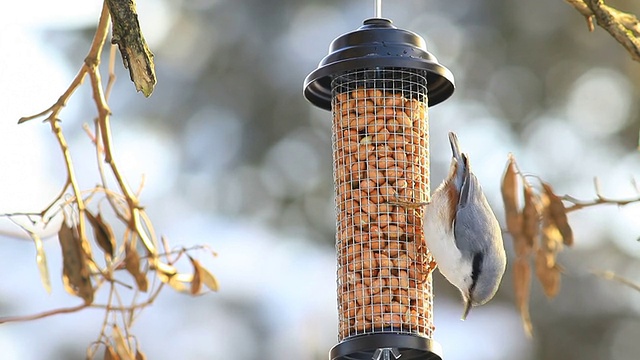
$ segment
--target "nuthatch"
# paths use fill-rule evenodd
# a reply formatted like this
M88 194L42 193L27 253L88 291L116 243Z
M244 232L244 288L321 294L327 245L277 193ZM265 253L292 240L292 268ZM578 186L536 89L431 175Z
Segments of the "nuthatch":
M442 275L452 284L459 289L465 302L465 307L462 319L464 320L473 306L481 305L491 300L497 291L506 268L506 256L499 224L484 195L477 178L471 171L468 156L461 152L456 134L450 131L449 136L453 155L449 175L435 191L430 202L416 205L426 205L424 216L424 232L427 246L434 258Z

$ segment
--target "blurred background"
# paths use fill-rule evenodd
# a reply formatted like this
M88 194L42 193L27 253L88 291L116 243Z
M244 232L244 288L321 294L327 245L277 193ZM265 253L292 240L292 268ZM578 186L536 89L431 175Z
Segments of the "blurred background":
M334 38L359 26L374 13L372 0L244 0L149 0L137 2L141 26L155 57L158 85L149 100L135 91L118 53L116 83L110 100L117 158L133 188L146 176L141 199L159 232L178 245L209 244L220 256L206 263L221 283L221 292L193 298L166 290L132 328L150 359L326 359L338 336L335 288L334 215L329 112L316 109L302 97L303 78L317 66ZM640 67L602 28L590 33L583 17L562 0L519 1L499 0L385 0L382 13L400 27L421 34L433 54L454 73L457 88L451 99L430 109L431 171L434 186L447 174L450 153L445 133L456 130L499 220L504 223L499 187L508 152L513 152L522 170L540 176L554 185L556 192L584 199L594 198L593 177L599 176L604 194L614 198L637 197L632 181L640 164L637 148L640 123ZM510 268L494 301L473 311L466 322L459 321L462 307L458 292L435 274L435 338L443 347L445 360L636 359L640 349L640 293L622 285L593 276L593 270L611 270L630 279L640 279L640 206L589 208L570 215L577 243L559 256L565 271L560 294L549 302L534 279L531 307L535 338L527 340L514 305ZM18 126L16 120L49 107L66 89L86 55L101 10L101 1L60 0L55 2L23 0L0 13L0 213L41 210L56 194L65 179L62 160L48 126L35 121ZM0 220L0 316L21 315L76 304L60 284L61 255L55 236L45 240L54 293L47 295L40 284L32 242L12 237L19 229L6 220ZM98 336L103 314L97 309L35 321L0 325L1 358L11 360L84 359L86 346ZM81 124L91 122L95 113L87 84L78 91L61 115L84 189L96 185L94 152ZM609 5L640 15L640 2L617 0ZM510 236L504 238L509 257L514 258Z

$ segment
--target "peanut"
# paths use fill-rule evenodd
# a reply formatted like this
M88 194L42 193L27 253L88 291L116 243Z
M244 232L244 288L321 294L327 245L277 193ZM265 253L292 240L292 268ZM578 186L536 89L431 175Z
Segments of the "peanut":
M413 201L425 201L418 197L428 193L428 183L426 98L408 99L400 92L391 92L368 88L356 88L345 92L335 91L333 102L334 177L336 194L337 226L339 329L340 339L351 336L389 328L428 336L432 330L429 271L433 270L429 265L422 227L422 210L407 210L388 203L398 199Z

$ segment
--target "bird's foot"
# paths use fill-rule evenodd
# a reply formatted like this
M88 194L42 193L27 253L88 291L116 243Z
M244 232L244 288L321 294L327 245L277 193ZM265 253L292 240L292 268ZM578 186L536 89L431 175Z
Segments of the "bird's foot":
M397 194L395 194L395 196L394 200L390 200L385 203L402 207L406 209L418 209L423 207L429 204L429 202L415 202L400 200Z

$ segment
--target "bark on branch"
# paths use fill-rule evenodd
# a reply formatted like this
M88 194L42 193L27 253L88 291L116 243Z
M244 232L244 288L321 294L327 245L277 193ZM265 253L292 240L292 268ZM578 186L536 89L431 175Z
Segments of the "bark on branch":
M137 91L141 91L145 97L149 97L152 93L156 83L156 79L153 60L153 54L149 49L140 28L136 7L135 0L106 0L112 20L113 25L112 30L113 36L112 43L117 44L121 53L124 65L129 71L131 79L135 85Z
M640 22L636 16L632 14L626 13L604 4L604 0L565 0L586 18L590 31L593 31L593 19L595 19L597 24L604 29L629 52L633 60L640 62Z

